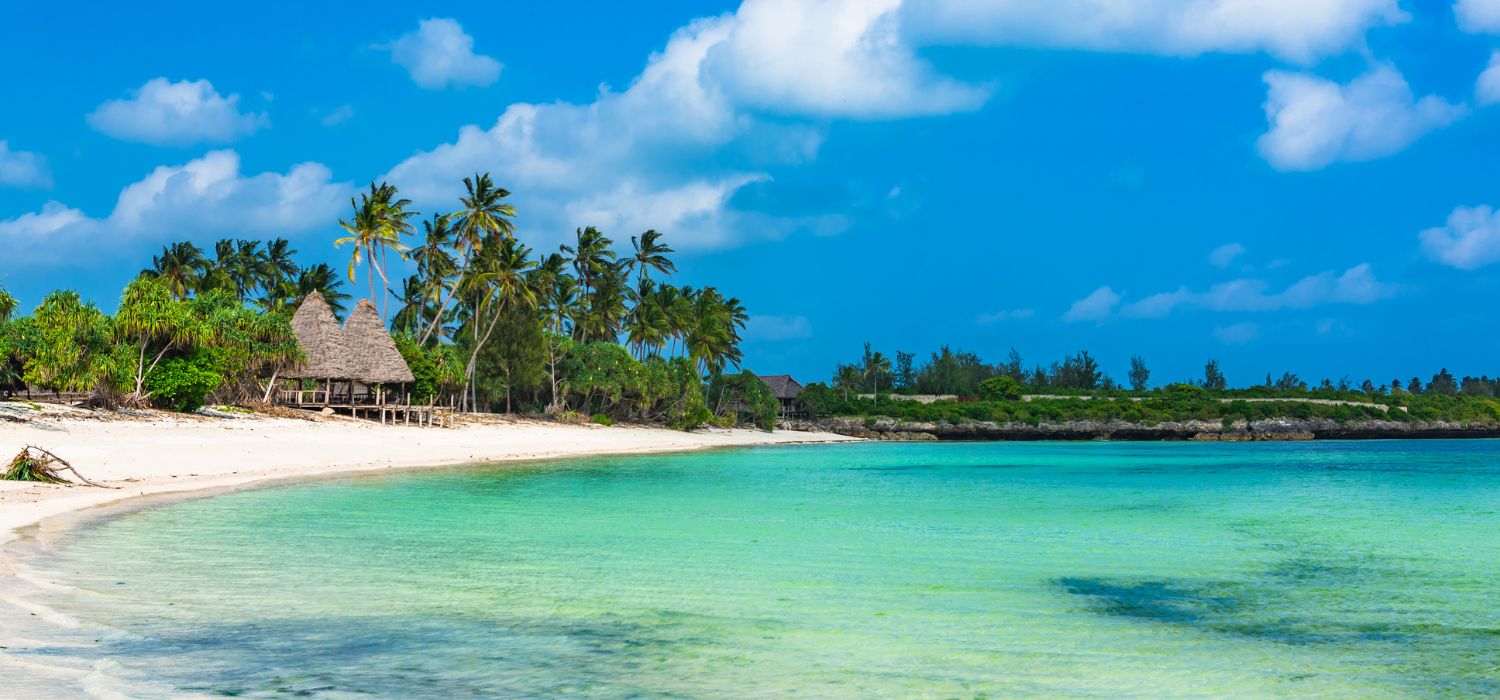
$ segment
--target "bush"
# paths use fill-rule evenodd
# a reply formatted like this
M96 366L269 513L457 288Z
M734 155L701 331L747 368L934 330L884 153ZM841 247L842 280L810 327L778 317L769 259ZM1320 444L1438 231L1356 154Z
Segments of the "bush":
M1022 399L1024 389L1020 383L1010 376L999 376L986 379L978 385L978 396L986 401L1013 401Z
M213 369L213 360L207 353L196 352L188 356L166 359L147 376L144 385L153 403L161 407L180 412L194 412L203 406L208 395L222 383L222 379Z
M612 426L614 422L612 418L602 413L596 413L591 416L591 421L596 424L604 426Z

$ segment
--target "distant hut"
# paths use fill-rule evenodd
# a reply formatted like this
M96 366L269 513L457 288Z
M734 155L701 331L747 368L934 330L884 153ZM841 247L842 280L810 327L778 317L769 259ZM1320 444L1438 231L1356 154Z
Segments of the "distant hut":
M784 417L790 416L796 413L796 400L805 388L789 375L764 375L759 377L769 388L780 404L780 415Z

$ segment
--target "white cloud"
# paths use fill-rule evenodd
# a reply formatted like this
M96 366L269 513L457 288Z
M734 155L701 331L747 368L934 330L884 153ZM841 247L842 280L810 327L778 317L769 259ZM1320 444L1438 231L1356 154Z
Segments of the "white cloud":
M1500 33L1500 0L1458 0L1454 3L1453 10L1460 27L1469 32L1476 33Z
M981 325L991 325L1011 320L1023 320L1032 318L1035 313L1034 309L1028 308L1021 309L1006 309L980 315L976 321Z
M1417 100L1401 74L1389 65L1380 65L1344 86L1317 76L1273 70L1263 76L1270 90L1264 106L1270 129L1259 140L1260 153L1276 168L1284 170L1314 170L1335 162L1368 160L1395 154L1430 131L1448 125L1463 115L1467 109L1431 95Z
M378 47L391 51L393 62L405 69L416 84L426 89L437 90L453 87L486 86L496 82L503 66L491 57L474 53L472 37L466 33L456 20L444 18L432 18L419 21L418 29L400 37L390 44Z
M1271 291L1271 286L1265 280L1242 278L1214 285L1204 292L1195 292L1183 286L1174 291L1156 294L1126 305L1121 310L1122 315L1139 318L1161 318L1180 308L1191 308L1227 312L1266 312L1287 309L1301 309L1328 304L1370 304L1393 296L1397 291L1396 286L1378 280L1369 264L1358 264L1340 273L1330 271L1304 277L1278 292Z
M36 153L10 149L8 142L0 139L0 187L35 188L50 188L52 184L51 172L44 157Z
M1242 322L1214 328L1213 334L1220 342L1230 345L1238 345L1247 343L1259 337L1259 325L1251 322Z
M912 33L925 40L1019 45L1186 56L1212 52L1264 52L1293 62L1310 63L1320 57L1360 48L1369 28L1403 23L1409 19L1396 0L1053 0L1044 3L1033 0L928 0L906 5L902 11Z
M1175 291L1155 294L1127 305L1122 310L1122 315L1139 318L1159 318L1167 315L1177 307L1192 300L1194 296L1186 287L1182 287Z
M86 222L87 218L81 211L69 208L57 201L47 201L39 212L27 213L8 220L0 220L0 240L9 239L23 239L19 242L38 246L45 245L38 239ZM12 252L23 253L28 246L24 246L19 249L12 248Z
M988 96L988 87L967 85L938 75L913 52L900 36L900 0L830 0L822 3L799 0L746 0L735 14L726 37L708 51L705 72L740 104L773 111L847 117L881 117L941 114L978 109Z
M1063 317L1064 321L1101 321L1109 317L1120 301L1120 295L1107 286L1098 288L1087 296L1073 303Z
M1464 270L1472 270L1500 261L1500 213L1487 206L1459 207L1453 210L1447 220L1445 226L1428 229L1419 234L1422 249L1427 255L1440 263Z
M347 121L355 116L355 112L351 105L344 104L322 117L320 123L324 126L334 126Z
M1246 252L1245 247L1237 243L1230 243L1219 247L1210 253L1209 260L1212 265L1222 268L1226 267L1233 262L1234 259Z
M1500 102L1500 51L1494 51L1491 55L1488 65L1476 82L1475 93L1477 103L1481 105L1489 105Z
M745 324L745 338L773 342L800 339L811 337L812 329L809 320L803 316L751 315Z
M265 113L240 113L238 95L220 96L208 80L170 82L162 76L151 80L132 92L131 98L107 101L86 117L91 128L119 139L158 145L184 146L202 143L227 143L249 135L269 125L269 119Z
M218 150L178 166L162 166L122 190L110 216L95 219L55 201L47 203L40 211L0 221L0 240L13 239L14 249L38 255L58 253L58 247L88 245L91 251L143 237L170 235L186 237L221 233L290 234L334 224L353 188L352 183L331 183L331 172L318 162L293 165L285 174L270 172L246 176L239 172L239 156L232 150ZM38 237L53 237L48 245L39 245Z

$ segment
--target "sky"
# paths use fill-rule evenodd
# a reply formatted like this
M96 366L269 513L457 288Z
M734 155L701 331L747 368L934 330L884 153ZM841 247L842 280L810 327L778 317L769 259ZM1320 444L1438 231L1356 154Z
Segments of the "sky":
M679 284L715 285L747 305L746 368L819 381L870 342L880 351L928 354L944 343L998 361L1015 347L1031 365L1087 348L1116 379L1141 354L1160 383L1200 376L1206 359L1218 359L1232 384L1259 383L1267 372L1382 382L1449 369L1460 376L1500 373L1500 167L1500 0L926 0L750 0L634 3L363 3L357 13L322 3L162 3L149 12L115 3L17 3L9 8L0 48L0 210L0 282L28 309L54 288L74 288L108 311L125 285L170 241L288 237L304 261L347 265L348 251L332 247L352 195L373 181L391 181L425 213L455 210L463 176L486 171L513 193L520 238L539 250L552 251L580 226L595 225L621 244L650 227L678 250Z

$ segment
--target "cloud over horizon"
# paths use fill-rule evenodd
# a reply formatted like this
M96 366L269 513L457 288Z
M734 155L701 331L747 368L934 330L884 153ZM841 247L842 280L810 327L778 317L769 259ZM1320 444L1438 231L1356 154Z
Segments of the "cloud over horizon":
M242 175L238 154L232 150L218 150L176 166L160 166L141 179L123 188L109 216L96 219L56 201L48 201L41 210L0 221L0 240L15 244L21 257L55 257L77 251L75 246L115 246L141 236L180 235L188 231L195 240L218 234L293 234L335 223L353 188L352 183L334 183L327 167L312 162L293 165L285 174L272 172Z

